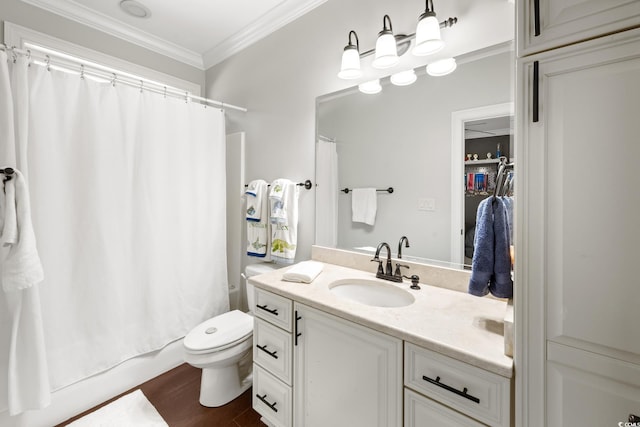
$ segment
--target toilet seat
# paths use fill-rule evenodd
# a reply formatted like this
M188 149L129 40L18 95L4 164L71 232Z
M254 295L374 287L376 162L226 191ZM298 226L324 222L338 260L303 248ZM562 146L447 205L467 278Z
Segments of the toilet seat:
M235 310L227 312L201 323L185 336L184 341L185 350L193 354L200 354L217 352L232 347L241 342L248 339L252 336L253 328L253 317L239 310Z

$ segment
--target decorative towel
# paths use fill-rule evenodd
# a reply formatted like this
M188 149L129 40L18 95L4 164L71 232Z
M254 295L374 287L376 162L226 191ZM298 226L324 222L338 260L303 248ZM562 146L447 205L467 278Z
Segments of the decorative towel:
M509 225L507 221L507 209L502 199L490 197L480 202L477 213L476 228L474 243L474 251L471 276L469 284L469 293L478 296L483 296L489 293L498 298L513 298L513 283L511 277L511 267L509 229Z
M250 183L246 193L247 205L247 255L253 257L268 258L269 239L270 235L269 230L269 211L268 186L266 182L262 180L257 180ZM250 218L249 210L254 209L253 215ZM260 200L260 205L257 204L257 200Z
M283 224L287 223L287 214L285 204L286 202L285 197L287 186L292 182L286 179L277 179L270 184L269 198L270 208L270 220L271 224Z
M263 214L267 215L267 212L262 210L262 201L264 197L266 197L267 188L268 184L263 180L258 179L250 182L245 192L246 196L246 220L259 222L261 219Z
M4 224L2 232L2 241L4 246L8 246L9 250L3 262L2 275L2 285L5 292L9 292L28 288L42 281L44 277L43 270L36 246L36 241L31 220L29 194L24 177L20 171L15 170L13 178L5 182L5 203ZM13 200L8 198L13 196Z
M364 223L372 226L375 224L375 220L377 208L377 194L375 188L354 188L352 191L352 221Z
M283 280L293 282L310 283L321 273L323 269L323 265L321 262L313 261L304 261L297 264L288 270L283 274Z
M278 179L272 183L269 196L270 207L271 235L271 248L270 253L273 261L280 264L292 264L295 258L297 243L298 208L299 188L297 184L285 179Z

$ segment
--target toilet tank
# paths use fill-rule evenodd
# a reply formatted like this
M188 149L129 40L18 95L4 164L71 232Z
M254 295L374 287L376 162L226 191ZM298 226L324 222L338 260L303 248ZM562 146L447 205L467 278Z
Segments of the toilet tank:
M272 271L281 267L271 263L258 263L256 264L247 265L245 269L245 287L249 312L253 313L255 307L254 296L254 286L250 284L248 278L254 276Z

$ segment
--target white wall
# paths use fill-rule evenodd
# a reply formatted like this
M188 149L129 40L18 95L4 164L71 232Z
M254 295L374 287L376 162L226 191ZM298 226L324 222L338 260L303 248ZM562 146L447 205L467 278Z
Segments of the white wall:
M357 30L362 51L374 48L377 33L381 30L383 14L390 14L395 33L414 33L418 15L424 10L424 2L420 0L402 1L364 0L330 0L311 12L207 71L206 76L208 97L247 107L250 111L245 114L229 113L227 127L228 131L243 130L247 135L246 180L261 178L268 180L283 177L302 180L314 178L315 101L316 97L352 86L358 82L337 79L341 56L350 30ZM436 10L441 21L450 16L457 16L460 22L452 28L443 30L443 36L449 47L438 56L456 55L512 40L514 28L514 6L505 0L489 0L472 2L460 0L436 3ZM314 241L314 190L301 192L297 259L310 258L310 248ZM402 62L407 69L426 63L426 59L406 55Z

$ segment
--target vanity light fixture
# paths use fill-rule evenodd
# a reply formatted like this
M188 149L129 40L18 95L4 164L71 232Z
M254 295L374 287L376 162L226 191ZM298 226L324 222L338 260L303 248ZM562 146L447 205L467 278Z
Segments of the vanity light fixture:
M383 29L379 32L376 44L374 61L372 62L372 66L377 69L385 69L390 68L398 64L399 60L397 49L397 44L396 39L393 34L392 24L389 16L384 14L383 21Z
M417 80L417 77L414 70L410 69L411 70L402 71L394 74L390 76L390 80L392 84L399 86L405 86L409 85L413 83Z
M338 75L339 78L346 79L353 79L361 77L362 73L360 66L359 39L356 32L352 30L349 33L348 45L344 49L341 64L341 69ZM356 44L354 45L351 37L353 34Z
M382 89L379 78L374 80L362 83L358 87L361 92L367 94L375 94L379 93Z
M431 76L444 76L449 74L453 72L457 68L457 64L455 58L446 58L432 63L427 65L426 70L427 74Z
M440 24L437 20L433 4L433 0L425 0L425 12L421 14L419 18L415 35L415 46L412 51L413 54L417 56L426 56L438 52L444 47L444 43L441 38L440 31ZM431 8L429 7L429 3L431 3Z
M440 36L440 29L450 27L457 23L457 17L451 17L438 23L434 9L433 0L425 0L426 5L425 12L420 15L415 33L407 35L402 34L394 35L390 15L383 15L383 28L378 35L375 49L371 49L361 53L358 37L355 31L350 31L348 44L344 49L342 57L341 67L338 77L344 79L353 79L361 77L363 73L361 69L360 59L371 55L376 55L371 65L377 69L390 69L399 63L401 55L408 51L411 41L415 39L415 46L412 51L414 55L422 56L434 53L442 49L444 44ZM352 35L355 40L355 45L352 39Z

